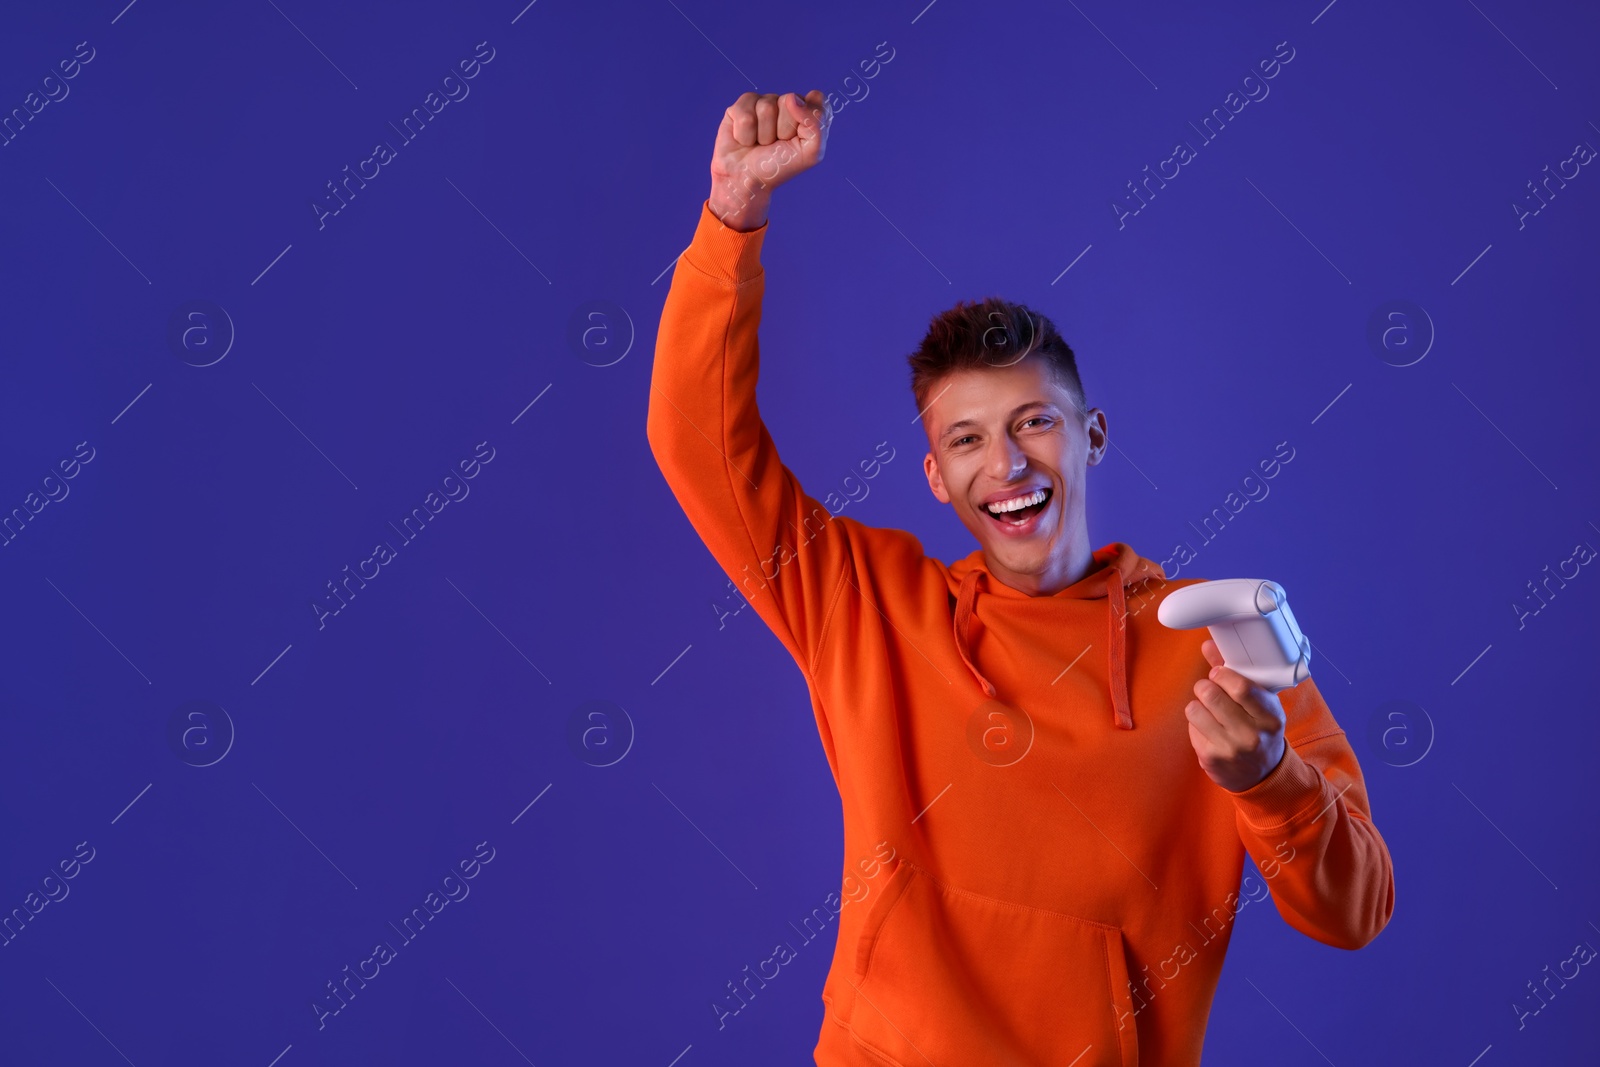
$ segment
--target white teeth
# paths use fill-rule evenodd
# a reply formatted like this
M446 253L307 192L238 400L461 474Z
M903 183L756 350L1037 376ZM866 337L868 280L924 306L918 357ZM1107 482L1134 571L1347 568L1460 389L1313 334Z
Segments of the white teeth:
M985 505L986 509L992 514L998 515L1018 510L1025 507L1043 502L1046 497L1045 491L1041 489L1030 494L995 503Z

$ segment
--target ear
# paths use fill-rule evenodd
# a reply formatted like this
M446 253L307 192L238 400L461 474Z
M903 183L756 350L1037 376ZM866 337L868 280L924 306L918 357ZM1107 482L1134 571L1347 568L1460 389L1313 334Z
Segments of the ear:
M945 488L942 477L931 451L926 454L924 461L924 470L931 490L934 496L942 503L949 504L951 500Z
M1097 465L1104 456L1109 443L1106 414L1099 408L1091 408L1086 417L1085 426L1088 442L1086 459L1087 465Z

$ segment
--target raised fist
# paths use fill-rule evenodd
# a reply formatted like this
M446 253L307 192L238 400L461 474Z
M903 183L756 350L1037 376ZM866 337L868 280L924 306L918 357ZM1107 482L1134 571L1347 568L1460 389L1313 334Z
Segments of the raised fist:
M794 93L772 94L743 93L726 111L717 134L711 166L712 190L708 199L712 211L729 227L743 231L758 228L766 219L772 190L822 160L832 113L821 90L813 90L804 97Z

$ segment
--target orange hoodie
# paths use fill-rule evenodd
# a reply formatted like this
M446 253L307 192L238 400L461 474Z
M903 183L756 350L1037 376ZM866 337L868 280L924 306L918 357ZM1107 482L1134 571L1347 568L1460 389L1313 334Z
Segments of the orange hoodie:
M821 995L827 1009L814 1055L817 1064L964 1067L981 1064L1186 1067L1199 1063L1209 1009L1237 911L1270 895L1287 924L1322 943L1354 950L1374 939L1393 913L1393 872L1354 753L1311 678L1278 694L1287 716L1285 756L1263 781L1237 794L1217 786L1198 765L1183 709L1210 668L1199 648L1208 633L1164 628L1155 610L1165 593L1201 579L1166 580L1161 568L1119 541L1096 550L1090 572L1055 595L1032 597L993 578L978 550L948 566L926 555L915 535L830 514L785 467L757 409L758 327L765 278L758 256L768 225L746 234L724 227L703 201L696 233L675 267L657 338L648 414L648 444L698 536L801 668L844 813L844 870L868 894L840 910L835 954ZM1240 882L1246 851L1266 878Z

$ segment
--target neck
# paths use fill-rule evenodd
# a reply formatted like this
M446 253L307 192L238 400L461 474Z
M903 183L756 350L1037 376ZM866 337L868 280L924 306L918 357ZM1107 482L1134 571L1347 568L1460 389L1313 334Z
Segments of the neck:
M1023 571L1011 569L985 550L984 559L991 574L1005 585L1031 596L1050 596L1078 582L1090 572L1094 565L1093 554L1089 547L1086 528L1079 523L1065 543L1054 544L1038 569Z

